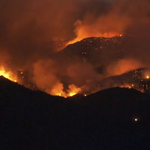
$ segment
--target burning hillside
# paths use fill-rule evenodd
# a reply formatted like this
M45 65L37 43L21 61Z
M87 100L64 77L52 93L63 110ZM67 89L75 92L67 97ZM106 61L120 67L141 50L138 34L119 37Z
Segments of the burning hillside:
M21 71L13 72L7 69L7 72L3 66L1 69L1 75L11 80L19 83L29 88L34 90L38 89L46 92L52 95L67 97L73 96L80 93L86 95L100 90L118 86L119 87L131 87L137 89L141 80L145 78L149 78L150 73L146 69L142 70L133 70L142 66L137 60L125 57L128 53L128 52L123 45L125 44L126 40L122 37L116 37L114 38L88 38L74 44L68 46L61 51L56 53L48 58L49 59L36 62L33 66L33 72L25 71ZM114 77L113 75L119 75ZM128 73L121 74L125 72Z
M120 75L111 76L102 80L103 81L100 81L98 85L99 89L106 89L114 87L122 87L133 88L137 90L142 92L146 92L149 91L150 93L150 79L149 81L150 73L150 69L148 68L141 68L137 69L124 73Z
M18 82L17 77L13 72L6 70L5 69L2 65L0 68L0 76L2 76L14 82Z
M113 87L115 86L110 84L113 81L108 82L104 82L106 78L115 75L119 75L128 71L130 71L143 66L141 63L135 59L129 56L129 51L128 47L123 46L127 44L127 38L133 40L133 38L127 37L116 37L110 38L94 37L92 38L87 38L80 41L74 44L69 45L61 51L48 56L49 57L45 59L37 60L31 67L27 66L24 70L20 70L12 71L10 68L6 71L4 67L2 69L0 73L5 77L13 81L16 81L21 84L31 89L37 90L38 89L46 92L52 95L54 95L66 97L73 96L77 94L89 94L97 91L103 89ZM123 84L121 81L124 79L119 79L115 84L119 82L121 83L116 86L124 86L132 84L127 82L133 77L129 76Z
M12 1L4 1L0 0L0 26L1 24L0 33L0 74L29 88L34 89L39 89L53 95L57 95L66 97L74 95L78 93L91 93L97 89L97 84L107 77L115 75L119 75L128 71L143 67L149 67L150 63L149 57L150 51L149 53L150 46L149 42L150 34L150 20L149 16L150 4L149 0L136 0L138 1L130 0L123 1L115 0L110 1L106 0L85 0L64 0L63 2L60 0L55 1L53 0L24 0L20 1L16 0Z

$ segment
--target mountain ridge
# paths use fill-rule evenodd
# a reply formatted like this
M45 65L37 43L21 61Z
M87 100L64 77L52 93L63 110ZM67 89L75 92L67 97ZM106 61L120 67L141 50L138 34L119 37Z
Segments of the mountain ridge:
M0 125L2 138L0 142L1 148L9 150L19 149L53 150L64 150L68 149L77 150L84 150L82 149L90 150L103 148L105 150L119 150L123 148L128 148L128 150L132 150L134 148L141 147L139 148L149 147L149 139L150 111L150 95L142 93L134 89L118 88L113 88L101 91L91 95L84 97L83 96L68 98L65 99L60 97L52 96L39 91L32 91L1 77L0 78L0 105L1 123ZM2 88L4 84L6 88ZM78 101L82 101L79 104ZM117 141L117 144L113 144Z

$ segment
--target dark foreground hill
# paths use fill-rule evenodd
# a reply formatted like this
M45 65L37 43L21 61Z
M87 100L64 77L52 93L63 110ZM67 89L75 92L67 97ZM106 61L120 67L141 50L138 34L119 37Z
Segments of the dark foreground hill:
M58 97L51 96L39 91L32 91L1 77L0 78L0 115L1 121L0 128L1 132L0 149L5 150L18 150L22 149L29 150L102 150L144 150L150 150L150 137L149 133L150 119L150 96L139 92L133 89L119 88L115 88L104 90L86 97L78 96L66 99Z

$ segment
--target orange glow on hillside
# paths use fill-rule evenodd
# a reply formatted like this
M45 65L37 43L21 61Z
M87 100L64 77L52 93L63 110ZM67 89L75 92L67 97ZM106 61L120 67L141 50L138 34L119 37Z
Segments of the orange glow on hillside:
M14 82L17 82L17 79L14 74L10 71L6 71L4 67L2 65L0 68L0 76L3 76L8 79Z
M56 85L50 92L48 90L47 92L52 95L65 97L65 98L74 96L75 95L81 92L81 89L78 87L77 87L74 85L73 84L69 85L69 89L66 91L63 90L63 85L60 83Z
M121 37L124 35L121 33L114 32L100 33L95 33L97 34L93 33L95 34L90 33L80 32L76 38L68 42L67 45L72 44L73 44L84 39L84 38L95 37L101 37L108 38L117 37Z
M72 84L70 86L69 84L68 96L71 97L81 92L81 89Z

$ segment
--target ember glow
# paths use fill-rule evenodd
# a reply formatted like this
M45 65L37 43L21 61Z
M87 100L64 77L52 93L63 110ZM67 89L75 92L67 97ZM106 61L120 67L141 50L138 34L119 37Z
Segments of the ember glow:
M0 76L2 76L14 82L17 82L17 77L10 71L6 71L4 67L2 65L0 68Z
M85 31L85 34L83 31L79 31L79 32L76 38L75 39L68 42L67 45L72 44L73 44L82 40L86 38L93 37L101 37L108 38L117 37L121 37L124 35L121 33L110 32L106 33L100 33L102 34L96 33L94 34L90 33L90 34Z
M73 85L69 85L69 89L66 91L63 90L63 85L61 84L59 84L55 86L51 91L48 91L46 92L52 95L61 96L66 98L67 97L71 97L81 92L81 89L72 84Z
M81 89L72 84L73 85L69 85L68 96L70 96L70 97L75 95L81 92Z

